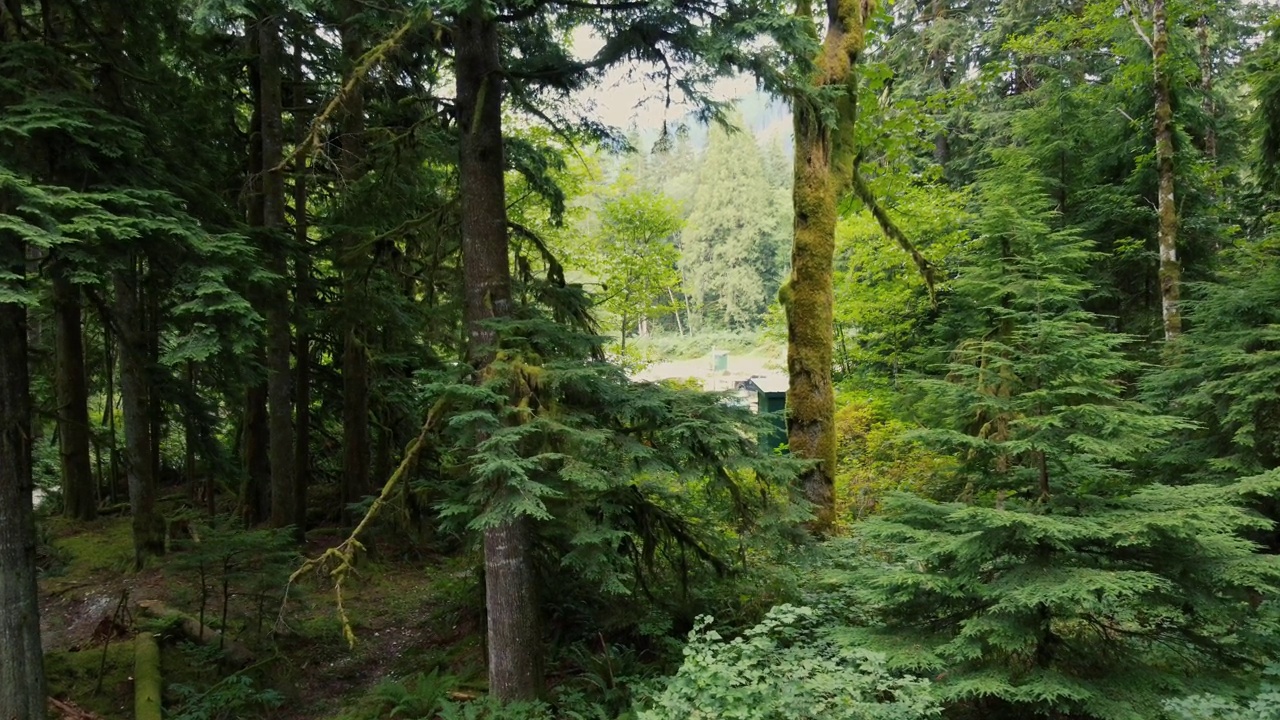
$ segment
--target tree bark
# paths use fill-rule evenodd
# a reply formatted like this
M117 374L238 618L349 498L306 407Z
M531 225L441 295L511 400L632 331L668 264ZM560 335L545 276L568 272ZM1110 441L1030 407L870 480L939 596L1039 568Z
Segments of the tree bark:
M1213 60L1210 42L1210 21L1208 13L1202 13L1198 19L1196 33L1199 46L1199 63L1202 98L1202 107L1205 117L1205 128L1203 142L1203 151L1208 158L1216 159L1217 154L1216 115L1216 107L1213 96Z
M1155 145L1158 176L1158 221L1159 275L1165 340L1173 340L1181 333L1180 294L1181 269L1177 254L1177 239L1178 221L1175 200L1175 179L1173 125L1168 50L1169 39L1166 0L1153 0L1153 36L1152 40L1155 94Z
M65 261L59 258L50 267L55 323L56 389L60 460L64 514L75 520L91 520L96 517L98 501L96 483L92 471L88 409L88 394L83 341L81 300L79 287L70 281Z
M347 231L339 241L338 260L342 281L343 354L342 363L343 395L343 469L341 498L344 506L357 501L370 492L369 365L367 351L367 306L363 293L361 273L365 252L360 237ZM358 82L346 97L343 112L340 171L345 182L354 183L363 171L364 98L362 85ZM349 67L354 67L365 51L359 30L351 20L360 10L354 3L347 3L347 20L340 28L343 53Z
M270 463L268 455L269 422L267 412L268 385L264 380L255 382L246 390L244 411L241 429L241 447L245 469L245 486L242 491L240 512L247 523L256 524L268 518L270 510ZM264 168L261 137L262 127L260 65L260 34L255 23L246 28L247 55L251 60L249 66L249 87L253 97L253 109L248 127L247 204L247 223L252 228L261 228L265 223L263 184ZM264 302L259 291L250 287L249 294L254 307L261 308ZM265 353L256 351L257 359L265 366Z
M297 330L295 369L296 376L295 397L296 448L295 458L296 480L296 496L295 503L298 514L298 532L304 536L306 528L307 494L311 479L310 445L311 441L311 341L308 315L312 301L312 284L310 252L308 233L309 218L307 209L308 195L306 159L299 159L295 169L293 185L296 289L295 310L295 323ZM310 122L310 114L307 109L307 98L302 50L302 41L295 40L294 55L293 98L296 141L299 146L304 141ZM305 29L299 29L300 37Z
M268 518L270 505L270 468L266 442L269 434L267 408L267 388L265 384L256 383L246 391L244 413L241 432L243 459L246 472L245 480L246 484L242 492L241 503L241 516L250 524L256 524Z
M0 380L0 719L41 720L45 717L45 681L39 624L39 610L36 577L36 533L32 500L31 411L27 357L27 314L24 306L13 302L0 304ZM0 268L21 278L26 270L23 245L12 237L0 237Z
M156 508L157 485L152 462L152 445L148 374L142 327L142 314L139 301L137 260L132 252L126 259L127 269L118 269L113 272L117 321L120 338L121 393L125 428L125 445L124 460L131 512L136 566L140 568L148 556L158 556L164 553L164 522Z
M829 2L826 34L817 57L813 84L819 89L839 91L834 125L824 122L822 110L809 98L797 95L792 105L796 152L794 170L794 234L787 306L789 391L788 396L788 444L792 455L817 462L802 478L801 493L815 508L810 531L823 535L834 521L834 471L836 456L832 370L834 337L833 296L834 241L839 199L850 188L854 167L853 125L856 118L856 63L864 42L864 2ZM797 13L804 18L812 16L808 0L797 0Z
M485 321L511 315L512 309L504 180L505 163L502 130L502 81L497 23L477 0L459 15L453 32L456 57L457 114L460 137L461 218L465 291L464 314L468 337L468 356L481 379L496 350L497 334ZM502 702L530 700L542 695L541 640L532 553L533 527L528 517L508 519L484 531L487 631L490 693ZM499 497L507 489L494 488Z
M271 491L271 523L274 528L298 524L298 518L293 416L291 304L289 289L288 251L286 238L285 185L283 163L283 127L282 50L278 19L272 15L260 19L257 25L259 36L259 101L261 125L263 236L268 248L269 269L280 279L273 283L266 299L269 460Z

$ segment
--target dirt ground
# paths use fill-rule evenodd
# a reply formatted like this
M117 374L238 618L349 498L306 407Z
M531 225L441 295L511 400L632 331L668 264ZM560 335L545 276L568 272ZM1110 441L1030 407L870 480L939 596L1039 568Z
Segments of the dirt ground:
M779 354L759 354L735 355L730 353L727 372L714 372L710 355L701 358L665 361L652 364L632 376L636 379L646 381L696 379L701 381L704 389L714 391L733 389L733 382L753 377L785 375L785 359Z

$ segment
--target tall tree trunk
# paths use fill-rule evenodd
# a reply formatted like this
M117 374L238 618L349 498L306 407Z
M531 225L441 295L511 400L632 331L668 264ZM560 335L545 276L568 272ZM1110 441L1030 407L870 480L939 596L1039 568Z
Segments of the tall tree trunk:
M460 136L461 217L468 357L482 379L492 359L497 339L495 330L484 323L492 318L510 316L512 309L504 180L505 165L502 132L502 83L497 25L478 0L458 17L455 31L457 113ZM542 694L541 639L532 552L533 528L528 516L506 520L484 531L484 543L489 679L490 694L502 702L532 700Z
M298 513L298 532L304 536L306 528L307 494L311 479L310 445L311 441L311 339L309 333L309 312L312 301L312 286L310 251L308 235L308 196L306 159L300 158L295 169L293 187L296 291L295 310L295 323L297 330L295 369L296 377L295 407L296 451L295 455L296 485L295 505ZM301 37L306 29L301 27L294 49L293 105L296 143L300 146L304 140L310 123L310 115L308 111Z
M815 507L810 531L824 534L834 521L834 470L836 458L833 380L833 285L834 243L838 202L851 186L854 167L853 127L856 117L856 63L864 41L863 11L870 3L843 2L829 3L826 34L816 59L815 87L840 91L834 125L824 122L822 109L800 95L793 100L793 119L796 150L794 172L794 234L787 306L789 391L788 396L788 445L794 455L817 462L802 478L802 494ZM802 18L812 17L809 0L798 0L797 11Z
M107 430L109 446L109 478L107 486L109 498L112 503L117 502L120 475L119 468L119 453L116 428L116 399L115 386L117 354L114 350L114 342L112 334L109 330L110 324L106 317L100 317L103 331L106 383L103 422Z
M241 516L250 524L256 524L268 519L270 507L270 467L267 449L267 440L269 432L267 408L267 386L263 383L256 383L245 392L245 404L241 432L241 445L246 475L245 480L246 484L241 493Z
M348 232L340 238L338 264L342 280L343 353L342 364L343 394L343 469L341 498L344 506L357 501L370 491L369 367L367 349L367 304L364 297L361 272L366 251L358 235ZM340 170L345 183L354 183L363 171L364 98L362 85L357 83L346 97L343 112ZM364 51L360 32L352 20L361 8L349 1L347 20L340 28L343 53L349 67L354 67Z
M298 518L293 417L291 305L290 301L285 202L285 173L283 167L283 120L282 45L278 20L274 15L259 19L259 101L261 128L260 133L263 169L262 182L264 240L268 245L268 267L280 279L273 283L266 299L269 448L272 499L271 521L274 528L298 524Z
M125 430L125 468L132 519L136 566L141 567L148 556L158 556L164 553L164 522L156 507L157 485L153 472L151 427L147 357L139 297L140 282L136 258L131 252L126 261L128 269L118 269L113 272L117 322L120 336L121 390Z
M31 407L27 361L27 313L23 305L9 301L0 306L0 365L0 719L44 720L46 691L41 643L36 575L36 532L34 519L31 444ZM0 268L21 279L25 271L24 246L14 238L0 236Z
M1177 255L1177 235L1178 223L1175 194L1173 122L1168 51L1169 38L1166 5L1166 0L1153 0L1153 57L1155 96L1155 143L1158 177L1158 223L1159 275L1165 340L1173 340L1181 333L1180 294L1181 269Z
M142 346L145 354L143 366L150 372L152 368L159 368L160 307L159 294L153 283L142 283L143 276L139 276L138 294L139 306L142 310ZM147 393L147 409L151 475L158 488L163 476L163 468L161 446L164 430L165 413L161 393L155 391L154 385L149 385ZM154 280L153 276L147 275L146 280Z
M1201 90L1203 94L1202 101L1202 109L1205 116L1205 129L1202 148L1206 156L1212 159L1217 159L1216 108L1213 96L1213 60L1210 42L1210 20L1207 12L1201 14L1197 22L1196 34L1199 46L1199 62Z
M91 520L96 517L98 500L96 483L92 471L88 410L88 394L84 352L80 290L70 279L65 261L58 259L50 267L55 323L56 376L55 381L64 513L75 520Z
M270 510L270 463L268 455L269 424L267 410L268 386L265 380L259 380L246 389L244 413L241 430L241 447L245 469L245 485L241 494L241 513L247 523L254 524L267 520ZM249 87L253 97L253 109L248 127L247 206L247 223L252 228L261 228L265 223L263 183L264 169L261 135L262 127L260 65L260 33L256 24L251 24L246 30L247 53L249 58ZM256 307L262 308L265 301L257 288L249 288L250 299ZM258 351L258 359L265 365L265 354Z

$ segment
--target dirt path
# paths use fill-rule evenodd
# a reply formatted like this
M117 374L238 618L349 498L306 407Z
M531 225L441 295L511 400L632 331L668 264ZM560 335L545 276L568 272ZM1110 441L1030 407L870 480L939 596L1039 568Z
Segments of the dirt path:
M715 372L709 355L701 358L665 361L653 364L632 376L637 380L652 381L671 379L696 379L702 382L704 389L713 391L733 389L733 382L751 377L781 375L785 375L785 362L782 358L772 355L753 354L749 355L735 355L730 353L727 372Z

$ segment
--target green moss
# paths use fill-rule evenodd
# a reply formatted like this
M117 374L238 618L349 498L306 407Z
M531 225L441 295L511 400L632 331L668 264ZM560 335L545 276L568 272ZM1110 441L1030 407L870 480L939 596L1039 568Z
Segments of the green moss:
M132 718L134 647L132 642L126 639L118 639L107 647L105 667L102 665L103 651L101 646L78 652L48 653L44 659L50 697L70 701L109 720ZM103 668L101 690L97 691L100 668Z
M50 533L55 537L54 545L67 562L61 573L68 579L86 578L104 572L116 573L132 571L133 565L133 546L131 526L127 517L110 517L87 523L79 523L73 527L60 518L48 519Z

